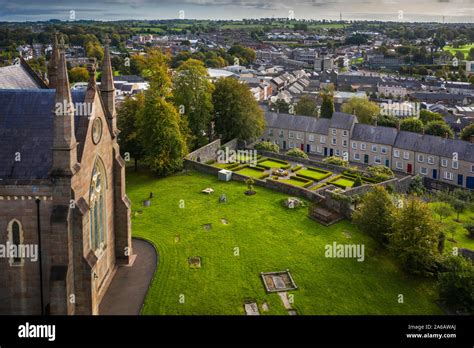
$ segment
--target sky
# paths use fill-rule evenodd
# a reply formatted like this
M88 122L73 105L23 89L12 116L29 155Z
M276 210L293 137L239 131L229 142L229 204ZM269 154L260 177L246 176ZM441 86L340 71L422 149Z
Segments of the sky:
M232 19L272 17L279 18L293 16L297 19L338 20L341 14L343 19L355 20L416 21L431 21L442 22L444 17L444 22L467 22L474 23L474 0L101 0L0 0L0 21L33 21L54 19L67 20L101 20L105 21L129 19L170 19L177 18L198 19Z

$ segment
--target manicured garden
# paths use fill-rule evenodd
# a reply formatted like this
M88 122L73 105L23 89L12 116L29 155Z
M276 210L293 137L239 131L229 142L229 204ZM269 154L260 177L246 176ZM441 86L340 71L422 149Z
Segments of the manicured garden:
M243 303L248 300L257 300L261 314L288 315L278 294L265 292L259 273L289 270L299 289L289 293L294 296L293 306L299 315L349 314L442 314L434 302L437 296L433 282L406 275L391 257L377 249L374 240L359 232L347 220L326 228L308 218L306 208L288 209L281 204L286 195L256 186L257 194L252 196L243 195L247 188L243 183L218 181L216 177L192 171L161 179L129 170L127 174L127 193L132 202L132 228L134 236L142 237L154 243L159 253L159 265L142 310L142 314L209 315L244 315ZM325 257L325 246L333 242L365 245L365 260L329 258ZM150 207L144 207L142 202L150 196L150 192L154 192ZM200 267L191 266L188 260L200 257ZM210 196L200 192L208 187L215 190ZM227 203L219 203L219 196L226 194ZM261 305L265 301L268 305L269 311L262 311ZM404 298L404 304L398 301L400 293Z
M339 175L341 176L337 176L329 181L328 183L341 188L344 189L349 188L354 186L355 180L347 176Z
M260 161L258 161L258 165L263 167L267 169L277 168L278 169L287 169L291 166L290 165L288 162L284 161L278 161L280 160L265 158L267 159L263 159Z
M308 178L312 180L319 181L323 180L331 176L332 174L333 173L322 169L307 167L309 168L299 170L296 175L303 177Z

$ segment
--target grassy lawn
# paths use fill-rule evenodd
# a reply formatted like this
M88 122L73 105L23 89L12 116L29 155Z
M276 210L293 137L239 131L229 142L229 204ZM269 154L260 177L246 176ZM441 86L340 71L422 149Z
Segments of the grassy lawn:
M288 166L288 163L281 163L270 159L266 159L258 163L258 165L260 165L271 168L276 168L280 169Z
M331 176L333 174L330 172L322 172L314 170L308 169L303 169L299 171L298 170L297 174L306 176L316 181L320 181L327 178Z
M288 184L295 186L302 187L308 187L308 183L312 181L311 180L305 181L307 182L300 180L296 180L292 177L288 178L290 179L278 179L278 182L280 182Z
M443 49L443 50L448 51L452 54L455 55L458 50L464 54L464 58L467 59L469 52L471 48L474 48L474 43L471 43L471 44L460 46L459 48L455 48L451 46L445 46Z
M249 167L247 167L236 172L239 174L254 178L258 178L257 179L265 175L265 172Z
M469 238L465 229L464 225L469 222L474 223L474 204L471 204L471 207L468 207L459 217L459 222L455 220L457 220L457 214L453 214L442 221L442 222L445 228L446 238L445 250L450 250L454 247L462 248L466 248L474 250L474 239ZM435 202L429 204L432 208L440 203ZM436 217L439 222L439 215L433 213ZM449 241L454 239L456 242Z
M355 184L354 180L350 179L351 178L341 176L341 177L330 180L329 183L334 184L337 186L340 186L346 188L351 187Z
M443 314L434 303L436 295L432 281L409 277L402 272L393 260L384 253L377 251L371 238L358 232L347 220L326 228L308 218L306 208L292 210L284 208L281 203L286 195L259 187L255 196L247 196L243 194L247 188L243 183L218 181L214 176L193 172L157 179L143 173L137 174L130 170L127 174L127 191L132 203L132 229L134 235L148 239L156 245L159 253L159 265L141 313L177 315L201 314L214 315L221 314L244 315L243 302L249 299L257 300L260 310L263 300L269 304L269 311L261 314L287 315L278 294L266 294L259 273L289 269L299 289L290 293L294 295L294 308L301 314ZM334 242L340 243L361 244L365 245L365 260L325 258L325 246ZM202 257L202 268L190 269L187 258L194 256ZM146 208L140 204L151 192L155 193L151 206ZM199 193L205 187L211 187L216 191L210 195ZM218 198L224 192L227 196L227 203L218 203ZM399 293L404 295L404 304L397 302ZM202 226L210 223L213 227L208 231ZM180 295L184 295L184 303L180 303ZM184 203L184 208L179 208L180 201ZM221 219L226 219L228 224L222 223Z

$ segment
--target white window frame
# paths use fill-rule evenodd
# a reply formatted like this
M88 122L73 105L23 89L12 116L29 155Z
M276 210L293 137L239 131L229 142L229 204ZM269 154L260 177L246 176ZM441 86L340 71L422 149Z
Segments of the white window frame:
M302 138L302 133L298 132L296 132L296 139L301 140Z
M377 145L371 145L371 151L375 153L377 152Z
M321 144L325 144L326 142L326 136L320 136L320 142Z
M400 170L403 170L403 162L397 161L396 164L396 168Z
M343 136L347 137L348 135L348 131L347 130L343 130Z
M365 151L366 149L366 144L365 143L361 143L360 146L360 150Z
M374 163L377 164L381 164L382 162L382 158L379 156L374 156Z
M448 168L448 160L446 159L441 159L441 166L446 168L447 166Z
M308 138L309 140L309 142L314 142L315 138L314 134L309 134Z
M400 151L398 150L394 150L394 157L399 158L400 156Z
M353 160L360 161L360 154L358 153L354 153L353 158L355 159Z
M446 171L444 171L444 179L452 181L454 180L454 176L453 173Z
M337 130L336 129L332 129L331 132L331 134L335 136L336 134L337 136Z
M452 161L452 169L459 169L459 162L457 161Z
M428 156L428 163L430 164L434 164L434 156Z
M425 175L429 174L428 173L428 168L424 167L420 167L420 174Z
M337 139L333 137L331 140L331 144L333 145L337 145Z
M352 149L357 149L357 143L356 142L352 142L351 145Z
M342 144L343 147L348 147L348 141L345 139L343 139Z
M387 147L383 146L381 148L381 152L382 154L386 154L387 152Z
M419 163L423 163L424 161L424 156L422 154L418 154L418 156L417 160Z
M405 151L404 151L403 155L403 159L405 160L409 160L410 156L409 157L409 152Z
M288 137L291 139L295 138L294 137L294 132L293 131L289 131L289 133Z

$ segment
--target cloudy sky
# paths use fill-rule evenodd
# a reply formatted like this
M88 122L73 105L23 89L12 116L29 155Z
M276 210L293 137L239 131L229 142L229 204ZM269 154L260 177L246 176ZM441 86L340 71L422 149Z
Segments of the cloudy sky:
M338 19L341 13L344 19L372 19L396 21L400 19L407 21L442 21L444 15L446 22L474 22L474 0L101 0L0 0L0 21L30 21L54 19L69 20L72 12L76 19L114 20L123 19L165 19L178 18L180 11L184 11L185 18L202 19L231 19L273 17L287 17L292 10L296 19Z

